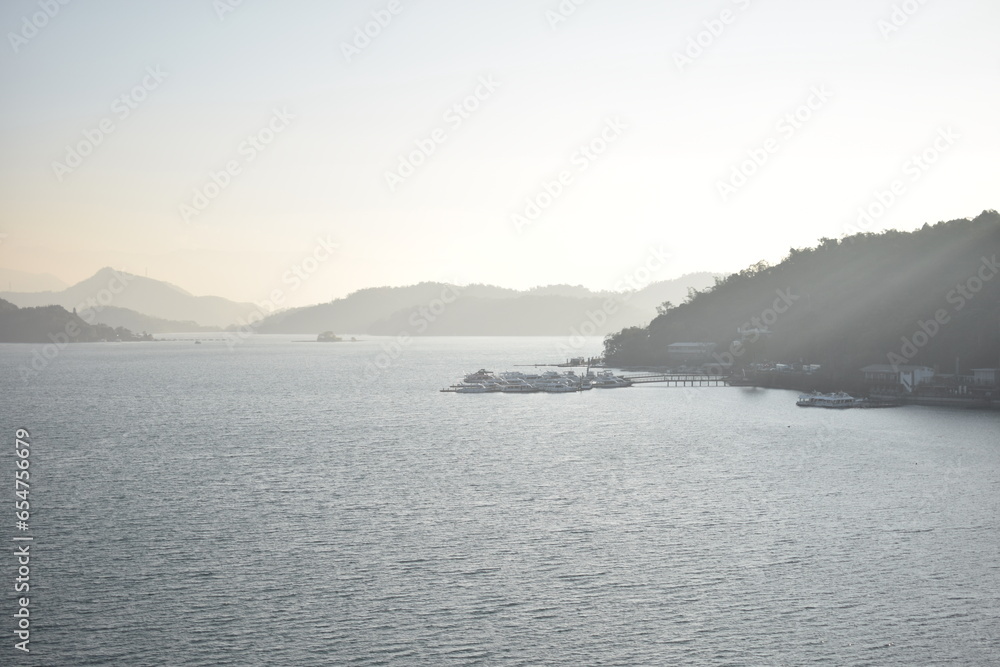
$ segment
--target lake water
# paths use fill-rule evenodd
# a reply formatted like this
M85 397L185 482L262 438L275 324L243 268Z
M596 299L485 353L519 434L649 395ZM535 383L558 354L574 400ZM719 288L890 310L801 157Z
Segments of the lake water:
M223 341L77 345L64 350L27 384L18 377L17 366L30 362L31 345L0 345L3 384L0 489L13 501L15 428L31 430L31 655L14 652L13 515L3 519L1 664L46 665L899 665L1000 663L1000 413L919 407L839 412L796 408L794 392L740 388L671 388L655 385L569 394L457 395L437 391L480 367L504 371L515 364L560 360L554 338L417 338L379 374L365 373L383 342L312 344L260 335L230 351ZM591 340L581 354L599 353L601 341Z

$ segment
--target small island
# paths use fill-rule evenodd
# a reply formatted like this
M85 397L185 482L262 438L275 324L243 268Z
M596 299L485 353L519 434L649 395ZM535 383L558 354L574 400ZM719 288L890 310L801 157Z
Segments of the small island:
M344 342L344 339L338 336L332 331L324 331L318 335L317 342ZM356 339L352 338L351 340L353 341Z

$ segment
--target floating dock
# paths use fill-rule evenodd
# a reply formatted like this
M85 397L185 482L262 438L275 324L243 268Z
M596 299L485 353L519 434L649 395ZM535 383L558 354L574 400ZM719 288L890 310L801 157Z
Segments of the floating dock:
M668 373L644 373L621 376L635 384L648 383L662 383L676 387L715 387L728 386L730 377L721 375L686 374Z

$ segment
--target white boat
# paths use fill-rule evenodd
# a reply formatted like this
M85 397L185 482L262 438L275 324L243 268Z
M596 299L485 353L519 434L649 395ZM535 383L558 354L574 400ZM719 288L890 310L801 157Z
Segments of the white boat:
M482 383L488 381L495 381L496 378L492 372L485 369L481 369L464 377L464 383L475 384Z
M799 407L817 407L837 409L844 409L858 407L864 404L864 399L853 397L846 393L840 392L827 394L817 393L813 393L800 395L796 403Z
M616 376L610 371L601 371L595 376L591 378L592 385L597 388L611 388L628 387L632 385L632 381L620 376Z
M495 385L475 383L466 383L462 382L440 390L441 392L452 393L486 393L498 391Z
M463 385L458 385L454 388L455 393L489 393L497 390L481 384L461 384Z
M540 391L551 393L565 393L579 391L578 387L563 379L557 377L530 383Z
M522 380L514 379L510 379L499 385L499 391L506 393L531 393L539 391L537 388Z
M536 385L537 389L542 392L551 393L567 393L579 391L578 389L569 385L561 384L547 384L543 385Z

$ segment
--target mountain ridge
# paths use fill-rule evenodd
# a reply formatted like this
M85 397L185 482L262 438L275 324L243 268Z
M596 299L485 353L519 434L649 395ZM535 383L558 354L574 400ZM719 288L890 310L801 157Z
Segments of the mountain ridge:
M199 326L226 327L245 319L257 307L251 303L242 303L215 296L195 296L174 284L104 267L92 276L58 292L0 292L0 298L21 307L58 305L69 310L91 310L99 321L102 310L111 306L129 309L146 316L166 320L196 322Z
M23 293L0 292L0 297L22 308L57 305L84 316L88 321L154 333L196 332L249 327L258 333L309 334L330 331L352 334L393 335L411 329L414 335L568 335L588 318L586 314L607 308L604 301L615 299L594 333L603 334L620 327L650 322L664 301L681 301L690 291L710 286L718 274L701 272L652 283L637 290L621 293L608 290L595 291L579 285L553 284L522 290L482 284L451 286L444 283L424 282L413 285L363 288L326 303L262 313L261 306L210 296L196 296L173 284L104 267L90 277L63 290ZM419 309L436 303L449 288L461 295L445 317L414 322Z
M46 273L35 273L4 268L0 268L0 286L7 286L9 292L26 292L57 291L65 289L69 286L56 276ZM17 290L12 289L14 284L18 286Z
M716 274L700 272L650 284L635 292L592 291L582 286L562 285L540 286L524 291L482 284L456 286L445 283L424 282L409 286L365 288L327 303L291 309L270 315L254 327L258 333L310 334L330 330L348 334L396 335L402 332L418 335L570 335L572 328L588 320L587 313L602 308L608 299L616 299L620 304L596 333L603 334L613 330L611 323L644 323L656 316L656 307L666 301L678 301L687 296L689 289L699 289L711 285ZM441 317L428 318L421 310L440 303Z

